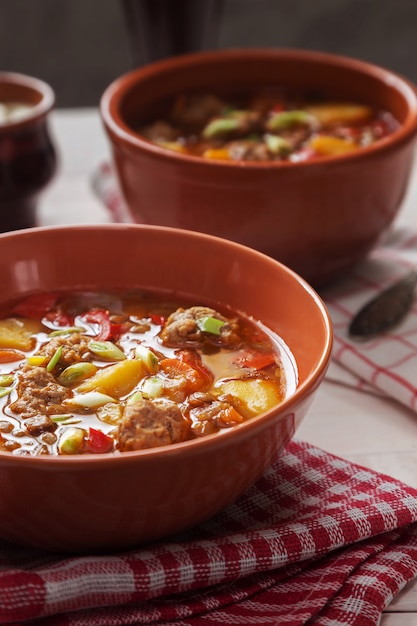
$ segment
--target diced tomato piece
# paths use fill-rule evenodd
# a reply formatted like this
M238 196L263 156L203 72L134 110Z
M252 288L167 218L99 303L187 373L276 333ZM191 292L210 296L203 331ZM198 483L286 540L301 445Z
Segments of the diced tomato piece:
M246 350L240 350L232 360L232 362L240 367L245 367L253 369L258 370L262 369L275 363L276 361L274 353L263 353L254 351Z
M58 294L50 292L47 293L35 294L29 296L15 306L12 310L13 313L25 317L33 319L40 320L54 307L58 298Z
M106 434L99 430L90 427L88 436L87 441L88 450L93 453L107 453L112 450L114 445L114 441L112 437Z

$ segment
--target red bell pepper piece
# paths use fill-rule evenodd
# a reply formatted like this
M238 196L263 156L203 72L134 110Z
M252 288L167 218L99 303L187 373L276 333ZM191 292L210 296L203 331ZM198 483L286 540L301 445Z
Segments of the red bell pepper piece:
M259 370L264 368L275 363L276 361L274 353L263 353L254 351L246 350L240 350L233 359L232 362L240 367L244 367Z
M277 101L271 108L271 112L277 113L281 112L285 110L285 106L283 102Z
M99 329L96 338L97 341L106 341L112 339L117 339L120 335L122 331L122 325L118 324L112 323L109 316L109 312L101 309L98 309L89 311L82 316L87 322L97 324Z
M74 317L69 314L59 310L55 311L49 311L45 316L48 320L54 324L61 327L70 326L74 326Z
M55 306L58 298L58 294L50 292L46 292L48 293L33 294L29 296L15 306L12 310L13 313L25 317L33 319L40 320Z
M166 318L162 315L155 314L151 314L150 317L152 323L157 325L164 326L166 322Z
M86 443L90 452L99 454L103 453L107 453L112 450L114 445L114 441L112 437L106 434L99 430L90 427L89 432Z

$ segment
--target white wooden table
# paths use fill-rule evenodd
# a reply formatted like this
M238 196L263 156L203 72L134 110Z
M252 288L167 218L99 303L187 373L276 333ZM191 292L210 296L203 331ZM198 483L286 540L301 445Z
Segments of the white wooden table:
M325 380L306 418L297 433L297 437L342 457L397 478L417 488L417 415L394 402ZM91 173L100 161L111 159L109 145L103 129L97 109L56 110L51 117L52 130L60 156L60 166L56 178L41 197L39 209L39 220L42 225L79 223L110 222L108 214L91 190L90 183ZM392 603L383 615L381 626L417 626L417 581L413 581ZM417 165L414 177L399 216L401 221L417 227Z

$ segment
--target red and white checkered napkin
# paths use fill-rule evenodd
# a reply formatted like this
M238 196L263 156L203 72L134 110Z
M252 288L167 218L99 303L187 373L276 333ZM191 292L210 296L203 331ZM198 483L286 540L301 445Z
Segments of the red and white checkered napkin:
M119 223L132 223L134 220L122 196L114 170L113 166L107 162L100 162L93 172L91 178L91 188L98 198L109 211L112 221Z
M178 626L259 625L377 626L382 611L402 588L417 575L417 491L395 480L340 459L306 443L293 441L271 469L235 503L207 522L186 533L167 541L119 554L68 557L48 554L4 543L0 545L0 624L22 622L39 626L87 626L143 624L169 624Z
M366 261L365 259L347 279L321 292L333 321L335 337L333 355L333 361L342 366L351 374L350 379L343 381L343 370L329 370L329 376L363 390L378 391L399 401L412 409L417 411L417 301L412 307L408 315L396 328L380 337L364 342L352 341L348 336L348 327L353 316L367 301L417 265L417 233L406 226L397 226L388 236L382 245L372 252Z

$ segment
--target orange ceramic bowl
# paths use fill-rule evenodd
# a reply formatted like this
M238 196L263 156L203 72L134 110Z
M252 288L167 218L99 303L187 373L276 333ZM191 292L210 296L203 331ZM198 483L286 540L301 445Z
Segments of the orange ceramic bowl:
M110 142L121 188L134 221L201 231L234 240L259 250L285 263L317 287L343 275L369 252L393 221L400 207L409 179L417 127L417 98L415 88L405 79L385 69L355 60L316 52L279 49L226 50L177 57L149 65L122 76L107 88L101 100L101 114ZM345 155L322 158L318 161L277 163L211 161L165 150L147 141L131 130L130 125L162 113L161 103L173 95L192 91L217 92L237 88L255 92L261 87L275 84L293 87L299 90L322 89L340 99L365 102L392 113L400 123L400 128L390 136L370 146Z
M34 228L0 235L0 274L2 278L0 305L31 292L62 289L152 288L189 296L201 303L224 303L261 321L279 334L292 352L298 369L298 385L294 393L273 410L222 433L169 446L113 455L47 456L18 456L8 452L0 452L0 538L58 551L94 551L130 547L146 541L158 539L194 525L212 515L234 500L260 477L292 437L305 414L322 380L330 358L332 335L331 324L324 305L314 290L296 274L271 258L235 243L190 231L139 225L102 225Z

